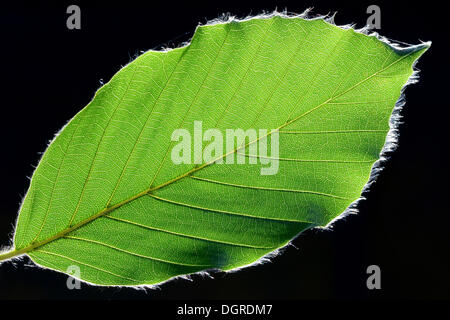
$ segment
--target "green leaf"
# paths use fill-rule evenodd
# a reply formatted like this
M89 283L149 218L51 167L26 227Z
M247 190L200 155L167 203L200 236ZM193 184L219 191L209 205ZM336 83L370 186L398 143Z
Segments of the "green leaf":
M297 234L309 228L326 225L339 216L359 197L385 144L391 114L404 86L413 74L413 64L428 47L428 43L402 49L393 47L375 37L335 26L322 19L309 20L274 15L269 17L198 26L190 45L163 52L148 51L121 70L95 94L94 99L68 123L49 146L34 173L20 212L14 238L14 249L1 255L0 261L26 253L36 264L62 272L74 265L80 267L80 279L99 285L130 285L155 284L176 276L214 268L228 270L250 264L288 243ZM227 129L268 129L268 134L245 140L245 144L233 143L231 152L222 152L212 161L189 164L175 164L171 153L178 142L171 139L174 130L184 128L194 136L194 121L201 121L203 129L217 128L225 137ZM254 152L251 145L275 145L274 136L279 136L279 156L265 156L261 149ZM217 164L226 155L233 157L237 153L244 154L245 164ZM279 164L277 174L261 175L264 160ZM187 156L195 156L199 151L194 147ZM205 149L209 143L203 142L199 149Z

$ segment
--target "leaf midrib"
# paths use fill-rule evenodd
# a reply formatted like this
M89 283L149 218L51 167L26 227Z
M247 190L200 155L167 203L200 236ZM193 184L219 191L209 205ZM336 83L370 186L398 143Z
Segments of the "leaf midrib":
M33 243L28 246L18 250L13 250L0 255L0 261L8 259L25 254L32 251L53 241L57 240L91 222L102 216L107 215L113 211L123 206L157 190L161 189L186 177L214 163L219 160L269 136L274 132L278 131L286 127L300 119L308 115L321 107L342 96L367 81L401 61L417 51L412 50L412 51L401 57L390 64L369 76L363 79L337 95L328 99L307 111L292 119L287 121L275 129L260 137L224 154L209 162L202 164L201 166L195 167L185 173L163 183L155 187L150 187L143 191L112 206L107 207L88 218L70 227L65 229L50 237L39 242Z

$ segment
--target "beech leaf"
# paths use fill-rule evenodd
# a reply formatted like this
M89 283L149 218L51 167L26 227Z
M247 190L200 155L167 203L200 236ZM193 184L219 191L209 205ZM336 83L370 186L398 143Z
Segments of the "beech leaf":
M12 249L0 255L0 261L27 254L37 265L66 273L71 266L78 266L80 279L93 284L131 286L157 284L173 277L213 269L230 270L258 262L287 244L299 233L310 228L325 227L351 209L359 198L383 150L393 145L395 134L391 115L405 85L415 80L414 63L430 47L429 43L406 47L391 44L377 36L334 25L324 18L310 19L273 14L239 21L233 20L199 26L189 44L172 50L146 52L124 67L106 84L97 91L92 101L63 128L48 147L33 175L19 214ZM227 133L244 132L244 139L227 138Z

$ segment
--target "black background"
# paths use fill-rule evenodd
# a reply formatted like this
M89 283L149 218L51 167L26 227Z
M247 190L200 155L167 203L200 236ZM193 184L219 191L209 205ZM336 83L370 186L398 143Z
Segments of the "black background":
M443 15L446 10L438 3L363 1L356 2L294 1L251 2L237 1L189 1L178 3L171 1L146 1L140 4L126 1L121 4L114 2L96 3L74 0L57 2L0 4L0 28L1 100L0 133L1 155L0 245L7 245L11 238L20 201L27 189L32 172L48 142L71 117L89 102L98 87L143 50L177 46L191 37L196 26L228 12L239 17L279 9L298 14L313 6L312 15L338 12L334 20L339 25L353 23L362 28L368 16L366 9L371 3L381 6L381 34L389 38L415 44L421 40L434 42L431 48L419 61L421 82L408 87L399 147L360 208L360 214L336 223L332 231L310 230L293 241L297 248L289 247L271 263L230 274L218 273L211 279L193 275L193 281L179 280L171 281L154 290L140 291L127 288L105 288L83 285L81 290L67 290L65 275L28 266L30 261L3 264L0 268L0 299L63 299L67 298L98 299L284 299L444 299L450 298L449 218L447 183L448 160L445 156L448 143L446 134L448 117L446 44L449 33ZM74 3L81 7L81 30L67 30L66 25L66 7ZM373 264L381 266L381 290L368 290L366 286L366 267Z

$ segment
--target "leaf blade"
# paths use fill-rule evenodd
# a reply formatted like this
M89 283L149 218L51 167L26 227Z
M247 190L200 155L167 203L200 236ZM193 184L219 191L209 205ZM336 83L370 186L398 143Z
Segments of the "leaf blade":
M93 283L129 285L158 283L174 276L210 268L232 269L252 262L286 243L299 232L314 226L327 224L358 198L383 145L390 115L401 89L413 71L411 66L427 47L418 47L407 52L390 48L375 38L335 27L323 21L271 17L198 28L190 45L167 52L149 52L128 65L97 93L93 101L72 120L50 146L36 170L19 217L15 239L16 249L32 248L27 253L38 263L64 272L74 261L85 267L82 278ZM204 164L198 167L187 165L174 166L168 158L172 145L170 135L175 128L188 128L200 118L206 128L277 128L280 132L280 168L284 173L262 180L258 168L247 164L236 166ZM137 273L136 265L152 271ZM241 110L247 111L245 117L239 115ZM283 133L283 129L298 133ZM369 92L371 100L364 100Z

